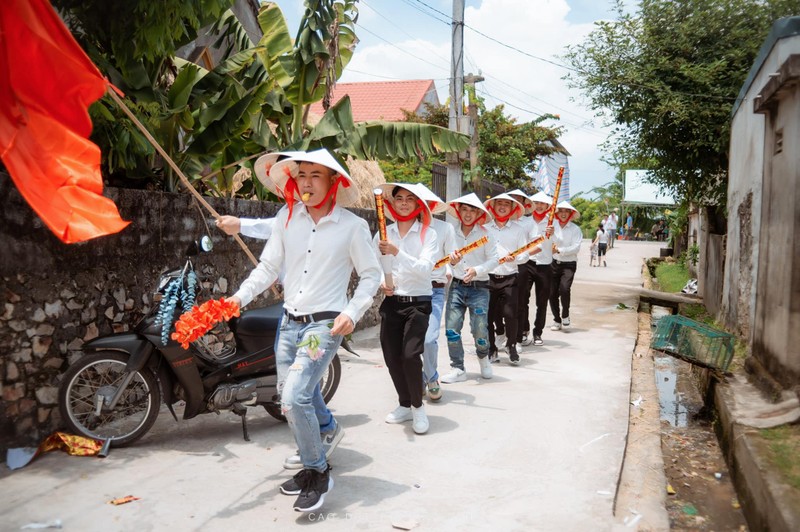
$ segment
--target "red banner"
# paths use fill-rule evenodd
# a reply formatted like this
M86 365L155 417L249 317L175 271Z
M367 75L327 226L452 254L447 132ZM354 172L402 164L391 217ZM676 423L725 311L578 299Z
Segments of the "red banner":
M103 95L109 85L76 42L47 0L1 0L0 5L0 156L21 194L47 225L63 242L74 243L120 231L129 223L120 218L116 205L109 199L102 196L102 183L99 148L87 138L91 132L92 124L87 111L88 106Z

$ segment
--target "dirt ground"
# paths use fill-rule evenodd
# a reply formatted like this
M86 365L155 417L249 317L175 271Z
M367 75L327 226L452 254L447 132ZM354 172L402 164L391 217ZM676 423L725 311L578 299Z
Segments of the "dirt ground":
M739 502L713 428L713 414L704 409L702 400L692 376L690 363L667 356L655 356L656 377L660 393L662 450L668 484L666 504L672 530L712 530L723 531L748 530Z

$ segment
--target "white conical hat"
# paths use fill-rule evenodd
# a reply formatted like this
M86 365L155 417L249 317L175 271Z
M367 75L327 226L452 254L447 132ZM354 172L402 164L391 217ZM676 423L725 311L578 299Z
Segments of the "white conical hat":
M457 204L462 203L476 208L484 212L485 218L484 222L489 219L490 214L478 197L475 193L470 193L455 199L448 202L446 212L455 217L460 219L457 213ZM480 216L477 223L481 222Z
M519 189L514 189L514 190L506 192L508 195L521 197L523 199L522 204L524 208L524 214L526 215L530 214L533 210L533 205L529 197L526 193Z
M508 194L506 193L502 193L488 199L484 203L484 205L491 214L494 207L494 202L501 199L510 201L514 204L513 213L510 218L512 220L516 220L522 217L525 209L524 204L520 202Z
M447 208L447 204L427 187L427 186L422 183L417 183L416 186L418 189L417 195L430 206L432 202L437 204L430 209L433 214L438 214L446 212Z
M254 164L254 171L259 181L271 192L281 198L283 198L282 192L278 190L274 182L269 177L269 171L274 164L280 160L299 154L304 153L297 151L285 151L281 152L276 152L268 153L259 157Z
M359 198L359 194L357 186L347 171L333 156L327 149L320 149L315 151L305 152L298 152L294 155L273 164L269 171L269 176L279 191L284 192L289 179L297 176L299 164L304 162L320 164L333 170L344 179L348 186L340 185L337 189L335 200L337 205L345 207L355 204Z
M570 210L574 212L570 219L571 222L580 218L580 212L576 209L567 201L563 201L558 203L556 207L558 211L558 209L566 209Z
M420 203L427 212L427 217L423 213L423 220L427 219L430 220L430 214L431 212L426 200L420 197L420 190L417 186L417 184L397 183L387 183L379 185L379 187L382 191L385 203L393 203L393 198L392 193L395 187L399 187L409 191L422 201ZM385 216L391 220L396 221L394 217L389 209L385 209Z
M539 202L541 203L552 204L553 198L541 191L540 191L530 197L532 202Z

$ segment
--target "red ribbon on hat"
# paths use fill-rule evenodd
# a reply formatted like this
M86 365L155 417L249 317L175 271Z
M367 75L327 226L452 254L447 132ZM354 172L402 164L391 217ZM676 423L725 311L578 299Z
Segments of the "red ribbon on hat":
M299 190L296 181L292 175L288 165L283 169L288 178L283 193L287 203L289 212L286 223L287 227L292 216L293 208L295 201L295 194L299 195ZM345 188L349 188L351 184L344 176L340 175L332 185L324 198L316 205L311 208L321 208L329 199L333 198L331 209L336 205L336 195L340 184Z
M468 224L465 222L463 220L458 209L454 207L455 212L456 216L462 224L468 227L475 226L473 225L477 224L482 226L486 220L486 212L482 213L472 224ZM451 205L455 205L452 202ZM469 204L466 205L470 206Z
M531 214L535 221L538 223L542 221L548 213L548 211L544 211L546 212L540 214L538 213L534 210Z
M491 213L495 220L501 223L505 223L512 217L520 210L520 205L515 205L511 212L506 216L501 216L496 212L491 203L487 204L487 208Z
M572 221L577 214L577 212L575 211L571 211L571 213L569 217L566 221L561 221L561 219L557 217L556 217L560 223L561 227L565 227L568 223Z
M425 206L421 199L417 199L418 208L408 215L404 216L399 214L393 207L392 202L385 202L385 206L389 211L394 219L397 221L409 221L416 218L420 213L422 216L422 222L421 239L424 240L425 233L431 222L430 212Z

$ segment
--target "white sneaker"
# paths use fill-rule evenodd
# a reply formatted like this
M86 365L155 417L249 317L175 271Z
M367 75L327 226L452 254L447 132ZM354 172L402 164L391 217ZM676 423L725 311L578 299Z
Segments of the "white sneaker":
M563 317L562 320L562 324L564 328L565 328L569 327L571 322L569 317Z
M493 375L493 371L488 356L483 358L479 358L479 363L480 367L481 377L485 379L491 379Z
M506 335L503 334L501 335L496 336L495 341L495 346L497 347L498 351L506 351L507 343L507 339Z
M465 370L457 368L451 368L451 371L440 378L440 382L449 384L458 382L462 382L467 380Z
M526 334L524 334L522 340L521 344L522 346L526 346L531 345L533 339Z
M429 422L425 410L424 405L417 408L412 406L411 411L413 420L412 427L416 434L424 434L428 431L429 427Z
M554 331L558 331L562 329L562 323L555 322L551 325L550 330Z
M325 452L326 460L329 459L332 453L344 436L344 431L338 423L333 431L321 434L321 438L324 452ZM283 468L291 470L294 469L303 469L303 464L298 449L295 454L286 458L283 464Z
M396 409L388 414L385 419L385 422L391 424L398 424L412 419L412 410L408 407L398 406Z

